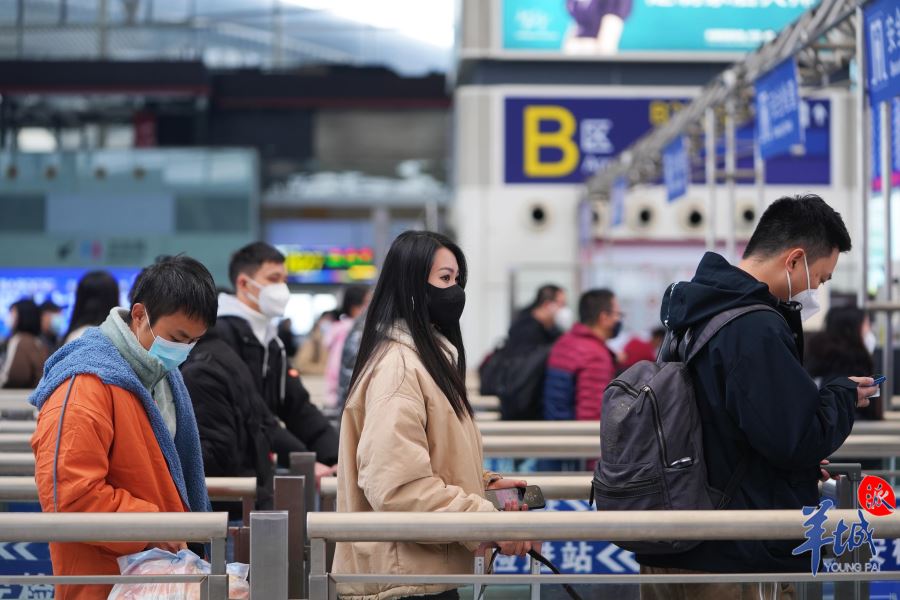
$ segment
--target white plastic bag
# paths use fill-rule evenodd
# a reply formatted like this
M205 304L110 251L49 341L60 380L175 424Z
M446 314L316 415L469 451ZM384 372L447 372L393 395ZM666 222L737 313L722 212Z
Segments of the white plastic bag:
M120 557L118 563L122 575L201 575L211 573L210 564L189 550L183 549L176 554L156 548L138 553ZM172 583L139 583L137 584L117 584L113 588L107 600L200 600L200 584ZM229 576L229 600L249 600L249 585L246 580L249 572L249 565L238 563L227 564L227 572Z

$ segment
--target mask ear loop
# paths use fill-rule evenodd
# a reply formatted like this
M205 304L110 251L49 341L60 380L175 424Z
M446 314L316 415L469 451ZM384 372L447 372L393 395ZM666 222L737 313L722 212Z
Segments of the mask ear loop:
M808 290L811 290L811 279L806 255L804 252L804 262L807 275Z

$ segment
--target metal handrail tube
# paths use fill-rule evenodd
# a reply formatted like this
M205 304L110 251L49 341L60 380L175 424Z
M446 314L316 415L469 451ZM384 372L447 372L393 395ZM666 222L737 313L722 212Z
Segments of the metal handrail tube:
M31 419L0 419L0 432L7 433L33 433L36 427L36 421Z
M522 474L509 476L526 480L529 485L536 485L540 487L546 500L587 500L590 493L592 478L592 473L574 473L562 475L544 476L536 476L526 473ZM329 500L335 498L337 494L337 479L333 477L320 479L320 497L324 500ZM2 480L0 477L0 498L2 498Z
M494 396L489 396L471 395L469 398L470 405L476 410L497 410L500 406L500 401L498 397Z
M218 538L225 539L228 531L228 514L224 512L206 513L193 512L185 513L106 513L81 512L77 513L0 513L0 542L84 542L101 541L110 542L139 540L150 542L179 540L188 541L207 541Z
M35 462L34 456L31 452L23 453L8 453L0 452L0 475L33 475Z
M586 436L527 436L498 435L483 437L484 457L495 458L596 458L600 453L600 435ZM877 458L900 455L900 438L893 435L864 435L852 434L830 458Z
M704 511L671 511L525 512L397 513L387 512L346 513L309 513L307 518L309 537L339 542L371 542L380 541L449 543L453 542L503 540L611 540L650 541L663 539L682 540L781 540L802 539L805 528L802 523L808 518L799 510L708 510ZM900 513L868 520L877 538L891 539L900 536ZM854 523L859 518L856 510L831 510L824 527L830 534L840 519Z
M238 500L256 497L256 479L252 477L207 477L206 483L210 500ZM33 476L0 476L0 501L38 501L38 496L37 486Z
M31 441L32 433L18 433L0 432L0 452L26 452L31 450Z
M513 435L524 436L574 435L581 436L600 436L600 420L588 420L586 421L481 421L477 423L483 436ZM852 435L900 435L900 421L856 421L852 430ZM2 431L3 422L0 422L0 431Z
M499 413L492 411L478 411L476 415L476 420L482 435L504 435L537 436L569 434L574 435L600 435L600 421L499 421ZM871 434L900 435L900 420L896 421L857 421L853 427L853 434L867 435ZM8 433L15 434L32 433L36 427L36 420L20 420L0 419L0 434Z

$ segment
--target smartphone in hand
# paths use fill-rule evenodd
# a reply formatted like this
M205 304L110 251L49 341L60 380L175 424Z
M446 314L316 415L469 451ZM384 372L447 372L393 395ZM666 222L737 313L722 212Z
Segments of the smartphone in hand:
M525 504L531 509L541 509L545 508L545 501L540 487L535 485L530 485L524 488L519 487L500 489L486 490L485 494L487 499L492 502L497 509L503 511L507 501L514 500L520 505Z
M872 385L879 386L886 381L886 376L882 375L873 375L874 383ZM868 398L876 398L880 397L880 386L877 392Z

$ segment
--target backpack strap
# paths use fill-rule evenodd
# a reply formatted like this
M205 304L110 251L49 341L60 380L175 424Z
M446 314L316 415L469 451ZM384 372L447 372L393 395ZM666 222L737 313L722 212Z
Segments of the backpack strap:
M684 362L689 363L699 352L723 327L741 316L758 311L771 311L783 319L784 317L776 310L769 305L761 304L755 304L723 311L711 319L701 330L695 342L691 346L690 333L685 338L685 350L690 344L690 351L686 352ZM722 493L723 495L715 509L722 509L727 508L745 476L750 464L750 457L749 452L744 452Z
M683 362L687 363L691 361L720 330L726 325L738 318L749 313L759 311L769 311L777 315L783 319L780 313L769 305L761 304L754 304L724 311L713 317L700 331L695 340L690 339L690 331L685 338L685 342L684 346L685 350ZM690 351L686 350L690 345Z
M731 476L725 488L722 492L723 495L715 509L719 510L727 508L744 477L749 467L750 462L750 458L749 454L745 452L739 462Z

